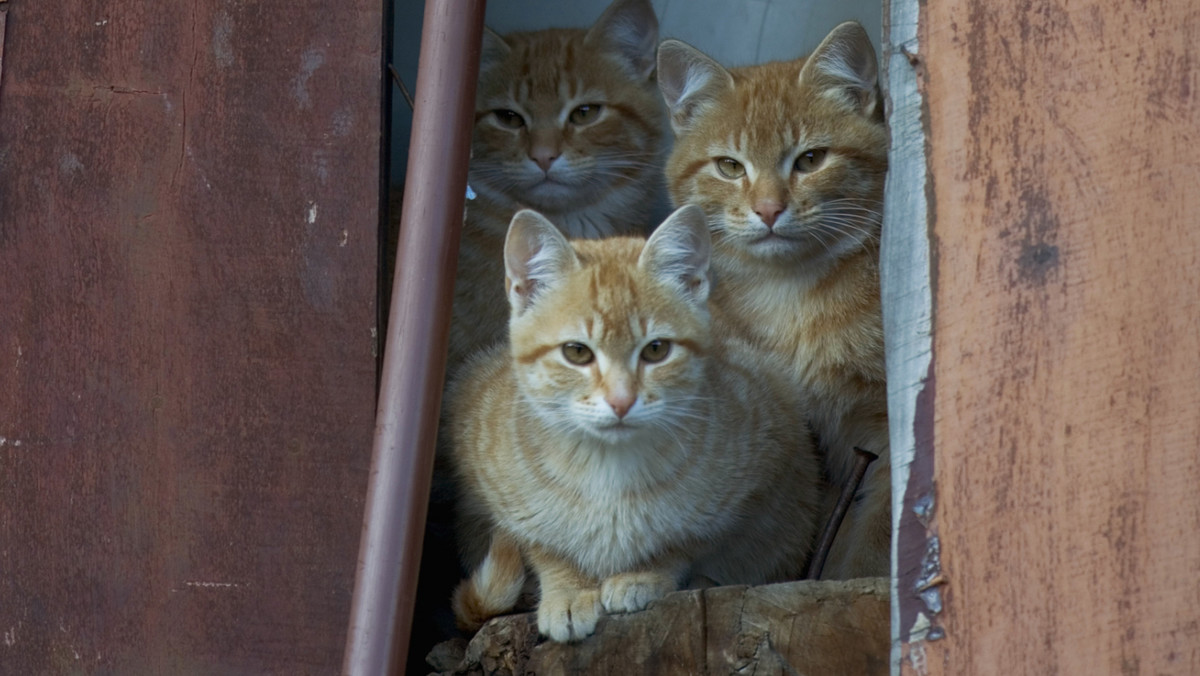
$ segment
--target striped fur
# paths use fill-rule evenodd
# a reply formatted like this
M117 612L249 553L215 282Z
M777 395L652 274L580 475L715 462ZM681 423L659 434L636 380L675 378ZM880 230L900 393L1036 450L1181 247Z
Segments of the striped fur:
M714 237L715 314L720 324L789 362L798 385L813 397L812 423L820 439L830 481L841 486L852 469L855 445L880 454L838 538L825 573L830 578L888 574L890 567L890 472L883 335L878 274L879 239L888 143L876 81L875 53L863 28L852 22L836 27L811 57L728 70L695 49L677 41L666 41L659 49L659 84L670 110L676 141L666 172L673 202L703 206ZM721 157L736 161L735 171L722 172Z
M821 499L818 462L804 426L805 406L776 363L745 344L714 339L709 312L709 239L702 211L693 207L674 213L648 241L636 238L568 241L546 220L527 210L514 217L507 248L512 341L474 359L452 386L450 401L452 455L459 480L463 559L473 571L471 607L495 611L509 603L502 593L486 598L484 580L498 536L517 543L540 583L539 629L555 640L576 640L591 633L601 613L633 611L694 578L724 583L755 584L797 577L810 553ZM587 364L571 363L565 345L585 345L593 357ZM539 258L536 281L525 277L530 258ZM473 610L459 619L474 625L479 615Z
M492 535L485 558L473 571L471 577L464 581L455 589L452 599L452 606L458 626L464 631L475 632L490 618L509 611L517 605L526 581L526 570L523 556L517 543L500 531Z
M667 200L659 169L664 152L665 112L652 75L658 24L649 0L616 0L590 29L555 29L499 36L486 33L476 102L469 184L478 196L468 204L458 266L449 362L452 368L473 352L502 338L508 314L501 293L503 241L512 215L521 208L535 208L572 237L603 237L615 234L640 233L663 212ZM590 106L594 116L577 123L571 114L580 106ZM556 158L546 168L538 164L552 157Z

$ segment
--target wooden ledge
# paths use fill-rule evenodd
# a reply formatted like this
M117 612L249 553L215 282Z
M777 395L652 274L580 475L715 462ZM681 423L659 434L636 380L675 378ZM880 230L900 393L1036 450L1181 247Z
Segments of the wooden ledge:
M438 645L427 658L438 676L597 674L652 674L677 675L746 673L848 675L888 674L890 642L889 582L883 577L846 581L822 582L801 581L753 587L735 586L676 592L653 604L643 612L610 616L602 619L594 636L573 645L539 640L533 613L498 617L487 624L469 641L459 639Z

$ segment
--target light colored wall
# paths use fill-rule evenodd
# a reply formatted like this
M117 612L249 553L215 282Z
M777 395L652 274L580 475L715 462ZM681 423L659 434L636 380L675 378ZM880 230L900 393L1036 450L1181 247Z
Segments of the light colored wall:
M879 49L881 33L881 0L652 0L660 21L661 36L681 39L704 51L727 66L747 65L772 60L792 59L810 52L833 27L842 21L853 19L863 24ZM609 4L609 0L490 0L485 21L489 27L501 33L517 30L532 30L560 26L589 26ZM394 63L411 91L414 86L424 0L395 0ZM400 182L404 173L411 113L397 92L393 105L393 181Z

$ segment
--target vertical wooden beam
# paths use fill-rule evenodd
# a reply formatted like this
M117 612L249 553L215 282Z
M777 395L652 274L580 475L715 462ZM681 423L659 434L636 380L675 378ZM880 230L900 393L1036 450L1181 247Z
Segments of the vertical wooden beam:
M1189 2L1133 3L1042 1L1013 6L970 0L929 3L892 0L890 67L910 66L921 101L902 109L893 71L893 148L902 147L920 110L926 175L895 158L889 192L888 237L927 232L929 265L913 261L929 287L931 334L925 374L904 356L906 341L920 341L919 322L898 337L899 323L888 324L890 390L909 407L892 441L905 436L913 453L908 477L898 473L896 658L903 674L1064 673L1200 673L1200 341L1200 161L1200 6ZM924 196L926 216L902 223L893 207ZM887 252L892 271L907 265L898 247ZM935 535L941 564L927 570ZM896 59L902 44L913 58Z
M396 673L405 658L409 641L433 462L448 341L449 321L467 181L467 166L486 0L427 0L415 97L414 119L396 262L396 268L376 422L376 432L357 574L343 666L344 673L361 676Z
M931 322L932 251L927 223L927 135L920 87L921 68L918 39L919 8L917 0L894 0L884 6L883 72L891 141L881 252L881 277L888 369L890 438L893 480L893 571L892 580L893 674L899 665L902 648L915 637L923 639L931 628L930 619L937 617L914 589L922 584L922 562L938 540L925 515L934 495L932 481L934 452L928 415L933 392ZM925 594L936 607L938 589Z

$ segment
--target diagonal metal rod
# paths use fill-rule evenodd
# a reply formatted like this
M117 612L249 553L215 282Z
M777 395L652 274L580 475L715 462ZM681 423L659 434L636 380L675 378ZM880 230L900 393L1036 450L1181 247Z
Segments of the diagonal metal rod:
M828 555L853 498L864 477L870 463L877 459L879 455L855 446L856 461L850 477L842 488L837 502L827 522L821 538L806 572L804 578L814 580L820 579Z
M379 399L370 476L343 667L346 676L378 676L400 673L408 648L432 470L446 354L451 302L461 231L485 0L426 0L407 174Z

